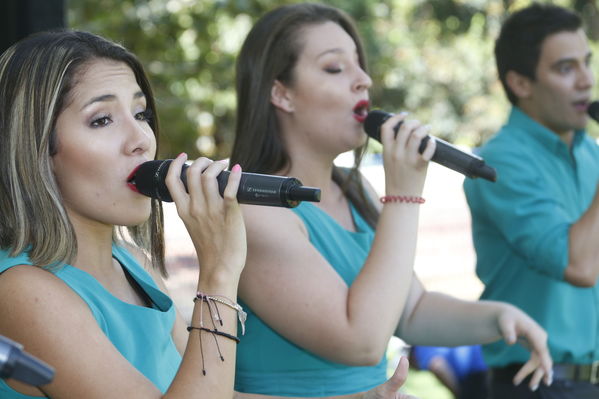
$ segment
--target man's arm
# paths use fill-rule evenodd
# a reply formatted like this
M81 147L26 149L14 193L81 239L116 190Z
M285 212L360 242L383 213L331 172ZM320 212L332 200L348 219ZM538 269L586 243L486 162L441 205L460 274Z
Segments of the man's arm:
M564 279L572 285L583 287L591 287L595 285L599 276L599 246L597 239L599 236L599 190L597 190L590 206L580 219L574 224L571 227L569 235L569 262L564 274Z

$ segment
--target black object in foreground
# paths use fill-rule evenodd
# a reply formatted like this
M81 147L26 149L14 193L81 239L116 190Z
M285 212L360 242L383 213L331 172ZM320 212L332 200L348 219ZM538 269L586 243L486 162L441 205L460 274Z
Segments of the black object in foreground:
M587 110L588 115L597 122L599 123L599 101L593 101L589 106Z
M45 385L51 382L54 376L54 369L43 362L24 351L22 345L5 337L0 334L0 378L5 379L14 379L33 386Z
M468 177L473 178L480 177L493 182L496 181L496 173L495 169L485 164L483 159L473 154L465 152L447 142L435 137L436 145L435 152L431 160L453 170L463 174ZM364 122L364 131L371 137L380 142L380 128L383 123L393 115L393 114L378 110L369 112ZM418 151L422 154L430 137L426 136L421 142ZM397 132L401 124L401 122L394 127L394 131Z
M242 172L241 179L237 195L238 203L258 205L286 207L290 208L295 207L302 201L320 202L320 188L305 187L297 178ZM172 198L165 183L165 179L172 160L155 160L142 163L135 173L131 182L141 194L167 202L173 202ZM223 195L230 173L229 171L223 171L217 177L220 195ZM189 166L184 164L182 169L181 178L187 191L187 177L186 170Z

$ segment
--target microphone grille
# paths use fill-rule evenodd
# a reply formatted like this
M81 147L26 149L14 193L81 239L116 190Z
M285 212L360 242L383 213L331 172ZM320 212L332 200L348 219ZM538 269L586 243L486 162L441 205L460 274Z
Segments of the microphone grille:
M587 110L588 115L593 119L598 122L599 122L599 101L593 101L589 106Z
M153 160L141 164L135 174L135 183L137 188L140 193L149 197L161 200L167 202L172 202L173 201L166 185L165 180L170 164L173 160Z
M364 122L363 128L367 135L375 139L380 142L380 127L392 114L379 110L374 110L369 112Z

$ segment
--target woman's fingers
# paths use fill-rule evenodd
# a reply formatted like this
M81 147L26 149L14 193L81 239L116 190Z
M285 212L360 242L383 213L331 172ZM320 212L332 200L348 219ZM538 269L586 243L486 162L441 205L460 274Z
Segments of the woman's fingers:
M242 171L240 165L236 163L233 167L230 172L227 184L224 191L223 196L226 202L227 203L236 202L237 193L240 185Z
M415 121L414 127L411 132L411 133L407 142L407 147L408 153L412 158L412 162L417 162L422 160L429 161L424 158L424 151L421 155L419 151L418 151L423 141L428 134L430 129L430 125L420 125L420 122ZM431 148L434 153L435 142L429 139L426 144L425 151L427 150L430 155L429 159L432 157Z
M391 148L394 153L402 154L402 155L406 153L406 151L417 151L413 145L409 146L408 145L411 141L415 140L414 134L418 129L421 125L419 121L411 119L409 120L404 120L401 125L393 142Z
M514 385L518 385L522 383L522 381L532 374L528 386L532 391L536 391L542 379L543 379L546 385L550 385L552 381L551 373L547 373L545 369L541 367L539 361L533 356L527 363L526 362L514 377L513 380Z
M427 142L424 150L422 153L422 158L426 161L430 161L432 158L435 152L436 148L436 141L434 137L433 136L429 136L429 138ZM427 124L427 135L430 130L429 126Z
M210 164L203 172L201 176L201 185L204 199L209 210L220 210L222 206L222 201L217 179L220 173L224 171L228 164L226 161L217 161Z
M409 363L406 357L402 356L396 369L393 374L384 385L385 385L385 391L389 393L396 393L405 382L408 375Z
M199 158L192 163L187 170L187 189L190 197L195 201L200 201L203 205L204 201L204 197L202 180L204 171L214 162L207 158L201 157L203 158Z
M364 393L361 399L417 399L409 395L400 393L398 391L405 382L407 378L409 365L407 358L402 356L398 365L393 375L384 383Z
M515 385L519 384L528 376L532 374L529 385L531 389L536 390L542 378L547 386L552 383L552 360L547 345L547 334L536 322L519 310L511 308L508 308L500 318L499 323L500 330L506 343L511 345L517 342L532 352L529 360L518 372L514 377L513 381Z
M399 132L395 132L395 128L400 122L403 126L403 123L407 115L407 112L401 112L390 117L380 128L381 132L381 143L383 144L383 148L390 148L394 143Z
M534 372L530 381L529 386L532 391L536 391L537 390L542 378L546 375L545 371L541 368L537 368Z
M177 206L182 205L187 199L187 195L183 183L180 178L183 165L187 159L187 154L181 153L170 163L168 171L165 179L165 183L167 187L172 198Z
M390 117L381 127L381 141L383 144L383 151L395 157L399 158L407 156L411 161L424 159L426 161L431 159L435 149L435 143L433 139L429 139L422 154L418 151L423 139L427 136L430 129L430 125L423 125L417 120L406 120L407 113L403 112ZM401 123L396 133L394 128Z
M552 381L552 370L553 364L547 345L547 333L535 322L530 318L527 323L526 319L522 322L522 326L517 326L518 330L517 333L519 337L518 340L521 344L532 352L531 360L536 358L536 363L543 372L545 382L548 386Z

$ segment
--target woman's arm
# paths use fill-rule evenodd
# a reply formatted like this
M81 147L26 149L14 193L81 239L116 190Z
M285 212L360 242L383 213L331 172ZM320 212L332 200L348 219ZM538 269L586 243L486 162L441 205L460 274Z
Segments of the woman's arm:
M547 334L534 320L517 308L507 303L488 301L480 301L474 302L461 300L444 294L426 291L415 277L406 307L395 334L408 343L414 345L457 346L489 343L501 339L512 345L519 342L532 352L531 357L515 377L514 381L518 385L529 373L534 373L530 383L531 387L537 386L543 376L545 383L550 384L552 377L552 362L547 346Z
M204 158L195 161L187 170L188 193L187 194L179 177L187 156L179 156L172 163L167 174L166 183L177 207L177 211L184 223L194 245L200 265L200 271L197 289L200 293L225 297L232 301L236 301L239 276L244 265L246 256L246 240L244 224L240 208L236 200L236 195L241 175L239 166L233 167L222 200L219 193L216 177L227 165L222 162L213 162ZM214 327L210 321L211 313L210 305L200 300L195 302L190 326L197 328L190 331L182 363L165 397L182 397L233 398L236 342L228 338L198 330L199 327L208 327L233 336L237 335L237 312L228 306L219 306L219 313L222 323ZM212 359L210 363L205 363L208 359ZM214 341L214 337L218 342L218 346Z

